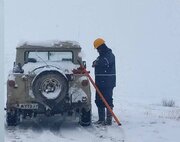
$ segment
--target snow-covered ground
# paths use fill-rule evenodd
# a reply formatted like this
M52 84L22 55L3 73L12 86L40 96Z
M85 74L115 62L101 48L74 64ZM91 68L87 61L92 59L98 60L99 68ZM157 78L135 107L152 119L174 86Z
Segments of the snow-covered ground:
M84 128L78 125L76 121L65 120L61 119L57 116L53 118L46 118L42 117L32 120L27 120L16 127L7 127L5 123L5 142L33 142L37 141L50 142L55 142L59 141L68 142L74 141L75 142L95 142L123 142L180 142L180 96L180 41L180 0L114 0L116 1L92 0L88 1L80 0L73 1L67 0L38 0L30 0L26 1L22 0L6 0L4 5L5 11L5 46L4 51L5 59L5 78L12 67L15 57L15 47L20 43L26 41L70 40L78 41L83 48L82 56L87 62L87 66L93 77L93 70L91 66L92 61L98 56L97 52L93 49L92 42L98 37L103 37L108 45L113 51L116 57L117 77L117 86L114 90L114 102L115 106L114 111L122 123L121 127L117 126L115 121L112 126L102 127L91 126ZM94 93L92 93L92 100L93 110L92 115L93 121L97 121L97 110L94 101ZM162 104L163 99L172 100L176 103L174 107L164 107Z
M178 142L180 137L179 135L180 129L180 107L164 107L160 104L150 104L128 101L130 100L124 100L120 97L116 97L114 112L116 113L122 124L122 126L118 126L114 121L112 126L104 126L98 127L94 125L87 127L83 127L77 124L78 121L70 118L66 119L60 118L60 116L57 116L49 118L39 117L35 119L31 120L27 120L23 122L17 127L6 127L5 138L5 142L31 142L35 141L52 142L60 141L67 142L84 142L82 141L91 142L127 142ZM94 122L98 119L97 114L97 110L93 104L93 112L92 117Z

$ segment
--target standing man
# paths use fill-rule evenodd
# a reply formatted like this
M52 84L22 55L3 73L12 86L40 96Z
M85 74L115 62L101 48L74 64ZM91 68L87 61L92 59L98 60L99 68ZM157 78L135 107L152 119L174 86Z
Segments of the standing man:
M99 55L95 61L93 63L92 67L96 68L95 69L95 82L97 86L103 95L110 107L113 109L113 99L112 97L113 93L113 89L116 85L116 76L115 61L115 57L111 49L107 47L104 40L100 38L99 38L94 41L94 48L98 50ZM109 112L106 107L106 120L105 117L105 106L103 102L97 93L96 91L96 97L95 102L97 106L99 119L97 122L97 124L101 124L110 125L112 124L112 116L110 112Z

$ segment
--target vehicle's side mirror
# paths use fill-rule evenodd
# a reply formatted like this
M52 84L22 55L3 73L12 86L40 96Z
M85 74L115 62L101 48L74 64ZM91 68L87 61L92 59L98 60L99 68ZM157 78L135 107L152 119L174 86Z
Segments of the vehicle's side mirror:
M14 66L13 71L15 73L24 73L24 69L23 71L21 63L18 63L18 64Z
M84 68L86 68L86 61L82 61Z

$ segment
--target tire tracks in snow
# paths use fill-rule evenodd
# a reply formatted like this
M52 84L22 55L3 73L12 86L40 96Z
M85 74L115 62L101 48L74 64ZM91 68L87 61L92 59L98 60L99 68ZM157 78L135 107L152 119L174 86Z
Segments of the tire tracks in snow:
M43 132L48 131L53 134L56 135L60 136L60 129L63 122L63 119L60 119L60 117L49 118L43 117L36 117L38 118L24 120L17 126L8 126L5 124L6 133L6 137L5 140L13 142L22 142L24 138L25 139L33 139L33 137L37 137L38 134L42 134ZM33 136L34 135L36 136Z
M94 134L95 138L93 141L100 141L115 142L125 142L125 134L123 128L115 125L114 124L111 126L104 126L92 124L91 126L86 128L81 128L92 134ZM118 131L119 136L118 134L118 136L114 134L117 134L117 132L114 133L114 131Z
M52 117L48 118L42 117L34 118L36 119L25 120L22 122L16 127L6 127L6 131L7 135L6 135L8 142L21 142L28 141L28 142L35 139L40 139L39 136L44 137L52 137L56 142L56 139L64 141L73 142L82 141L82 139L84 139L88 142L100 141L105 142L126 142L125 138L125 134L122 127L118 127L114 122L112 126L108 126L98 127L96 125L92 124L91 126L85 127L80 126L77 122L78 121L68 121L66 118L66 121L57 116L52 118Z

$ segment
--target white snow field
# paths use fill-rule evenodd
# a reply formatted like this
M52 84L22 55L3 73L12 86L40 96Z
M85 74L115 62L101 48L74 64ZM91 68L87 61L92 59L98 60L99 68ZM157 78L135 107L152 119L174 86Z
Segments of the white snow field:
M59 116L51 117L47 118L43 116L33 119L23 121L18 127L7 127L5 121L5 142L85 142L180 142L180 41L180 0L116 0L112 1L98 0L88 0L90 1L78 0L74 1L68 0L8 0L4 1L5 29L5 47L4 51L5 71L5 79L7 79L8 73L12 68L15 57L15 47L20 43L26 41L30 42L32 41L39 42L55 40L70 40L79 42L82 47L82 52L81 56L87 61L87 67L91 74L94 78L93 69L91 65L98 55L92 44L97 37L101 37L105 39L107 46L112 49L116 57L117 85L114 91L114 111L121 122L123 126L118 126L114 121L112 126L108 126L98 127L94 125L87 127L81 127L74 118L63 119ZM92 122L98 120L97 110L94 102L95 94L92 86ZM170 101L176 102L173 107L167 107L163 106L163 100ZM4 80L4 87L6 90L6 80ZM4 99L6 102L6 92Z
M180 108L163 107L157 104L147 104L132 102L118 98L116 98L114 112L116 113L122 124L122 126L118 126L114 121L112 126L98 126L94 125L87 127L83 127L77 124L78 120L70 119L64 120L58 116L49 118L45 118L42 116L32 120L26 120L22 122L19 126L15 127L6 127L5 138L5 142L32 142L36 141L51 142L55 142L59 141L66 142L84 142L82 141L91 142L127 142L179 142L180 120ZM97 111L94 105L92 115L93 121L97 121Z

